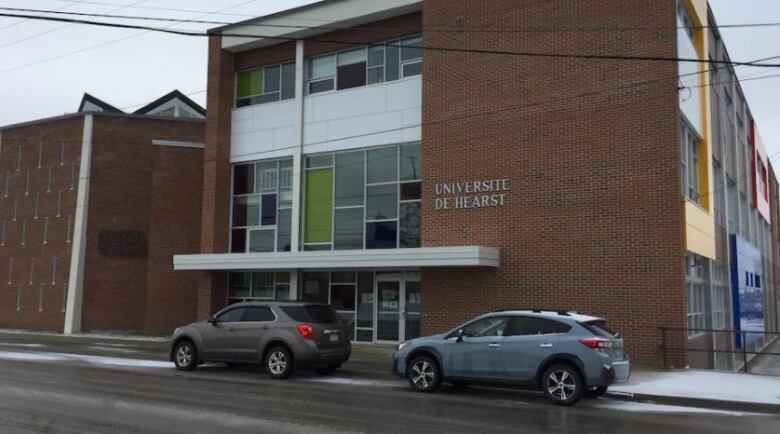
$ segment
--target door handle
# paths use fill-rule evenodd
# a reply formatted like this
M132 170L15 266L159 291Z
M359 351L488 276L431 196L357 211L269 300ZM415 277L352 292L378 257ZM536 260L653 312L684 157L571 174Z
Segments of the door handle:
M501 344L497 343L492 343L488 345L488 347L493 348L500 348L501 346Z
M553 346L553 344L551 343L543 343L539 345L542 348L552 348Z

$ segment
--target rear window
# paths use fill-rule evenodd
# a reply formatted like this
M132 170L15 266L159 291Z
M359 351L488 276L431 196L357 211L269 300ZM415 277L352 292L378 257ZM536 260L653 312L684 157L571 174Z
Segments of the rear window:
M606 322L602 320L597 321L593 321L580 323L581 325L593 334L597 336L610 339L614 339L616 334L611 329L607 327Z
M333 324L338 322L338 318L334 310L329 305L306 305L304 306L282 306L280 307L282 311L295 321L299 322L314 323L322 323Z

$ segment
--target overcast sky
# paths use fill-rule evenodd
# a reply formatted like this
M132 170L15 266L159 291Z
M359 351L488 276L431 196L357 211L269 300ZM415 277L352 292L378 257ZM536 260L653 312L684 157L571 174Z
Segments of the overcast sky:
M126 111L132 111L174 89L178 89L205 106L207 44L205 38L184 37L137 30L110 29L79 25L0 18L0 126L76 111L82 93L87 92ZM0 7L16 7L79 12L170 17L227 22L233 22L313 2L308 0L0 0ZM744 82L743 87L769 153L780 153L780 77ZM751 60L780 54L780 27L721 30L733 60ZM719 24L780 22L780 0L709 0ZM736 69L742 78L780 73L780 69L743 68ZM178 24L173 27L186 30L205 30L215 25ZM170 26L166 23L151 23L157 26Z

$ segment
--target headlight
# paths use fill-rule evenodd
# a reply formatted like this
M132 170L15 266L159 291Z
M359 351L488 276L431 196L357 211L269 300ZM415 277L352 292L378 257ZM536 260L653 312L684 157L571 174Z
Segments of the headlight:
M397 351L402 351L403 349L407 344L408 343L402 343L398 345Z

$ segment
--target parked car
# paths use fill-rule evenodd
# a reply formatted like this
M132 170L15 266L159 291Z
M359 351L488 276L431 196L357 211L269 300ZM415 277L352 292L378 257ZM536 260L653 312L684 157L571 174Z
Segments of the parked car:
M225 362L229 365L252 364L263 364L270 378L281 379L289 377L295 369L310 368L321 374L331 374L350 358L351 346L348 330L330 305L295 302L247 302L230 305L205 321L192 324L176 329L173 335L170 353L170 359L180 371L194 370L199 365L206 362Z
M628 381L630 370L629 358L623 350L624 342L619 336L608 329L603 319L570 312L537 310L505 310L482 315L444 334L418 338L400 344L394 355L393 373L407 379L412 389L421 392L434 392L444 380L462 386L471 382L519 386L541 389L549 400L560 405L574 405L581 397L592 398L603 396L612 383Z

